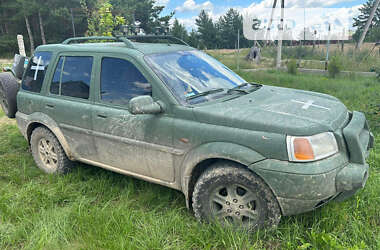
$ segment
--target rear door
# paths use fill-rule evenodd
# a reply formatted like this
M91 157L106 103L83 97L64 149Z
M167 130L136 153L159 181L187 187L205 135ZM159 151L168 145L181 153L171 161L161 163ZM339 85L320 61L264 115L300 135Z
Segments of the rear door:
M61 54L56 61L50 83L48 86L47 94L42 104L45 113L55 120L63 133L76 159L86 159L91 160L95 158L96 151L94 146L94 142L91 134L92 124L92 110L93 98L90 93L93 86L94 75L93 77L94 59L92 55L83 53L77 54L69 53L71 54Z

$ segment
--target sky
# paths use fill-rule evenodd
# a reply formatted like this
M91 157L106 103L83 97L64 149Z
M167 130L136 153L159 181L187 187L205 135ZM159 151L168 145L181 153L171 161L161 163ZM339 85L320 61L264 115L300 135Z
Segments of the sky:
M187 0L183 1L177 0L156 0L158 5L166 6L162 14L167 14L175 10L175 17L189 30L196 28L195 24L195 20L199 13L202 9L206 10L215 21L219 19L220 16L226 13L229 8L233 8L242 12L248 8L270 8L273 3L273 0L252 0L250 1L244 0ZM367 0L285 0L285 8L291 7L308 8L316 7L325 8L351 8L357 12L359 7Z

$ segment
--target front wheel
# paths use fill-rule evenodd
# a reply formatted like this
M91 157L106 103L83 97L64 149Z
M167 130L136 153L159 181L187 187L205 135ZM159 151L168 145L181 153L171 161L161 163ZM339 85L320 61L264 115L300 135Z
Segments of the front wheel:
M237 227L252 230L258 228L275 226L279 223L281 216L280 208L276 199L267 185L257 176L248 170L243 168L236 164L226 162L218 163L211 167L202 174L195 186L193 196L193 207L195 215L198 219L209 221L216 220L224 224L230 224Z

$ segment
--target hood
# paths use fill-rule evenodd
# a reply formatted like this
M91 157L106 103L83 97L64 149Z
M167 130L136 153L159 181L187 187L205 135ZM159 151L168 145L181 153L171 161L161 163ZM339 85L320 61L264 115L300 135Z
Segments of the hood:
M344 104L334 97L328 95L312 92L285 88L265 86L256 91L238 98L221 102L207 104L193 108L194 116L199 122L245 129L292 135L311 135L329 131L334 131L341 127L348 117L348 111Z

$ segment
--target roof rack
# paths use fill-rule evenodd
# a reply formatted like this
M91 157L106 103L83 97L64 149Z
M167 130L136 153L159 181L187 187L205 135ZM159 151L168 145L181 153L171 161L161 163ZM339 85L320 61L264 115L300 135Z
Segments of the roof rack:
M101 40L106 40L119 41L124 42L127 47L132 49L136 49L136 48L131 41L124 37L116 37L98 36L93 36L89 37L78 37L66 39L66 40L61 43L66 45L69 44L73 42L80 41Z
M61 43L66 45L69 44L73 42L81 41L100 40L107 40L124 42L124 43L127 47L133 49L137 49L134 45L131 40L158 39L162 39L170 41L170 40L174 41L179 42L186 46L189 46L186 42L174 36L164 35L137 35L133 36L116 36L112 37L108 36L99 36L81 37L69 38Z
M136 35L134 36L128 36L124 37L127 38L129 40L136 40L153 39L161 39L170 41L170 40L182 43L182 45L189 46L191 46L190 45L181 39L171 35Z

